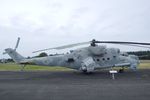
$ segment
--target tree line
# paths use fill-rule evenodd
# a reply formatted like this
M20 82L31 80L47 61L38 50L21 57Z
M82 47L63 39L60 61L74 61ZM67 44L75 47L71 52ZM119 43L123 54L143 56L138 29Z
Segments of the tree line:
M140 60L150 60L150 51L135 51L133 52L128 52L128 54L130 54L137 55L138 56Z

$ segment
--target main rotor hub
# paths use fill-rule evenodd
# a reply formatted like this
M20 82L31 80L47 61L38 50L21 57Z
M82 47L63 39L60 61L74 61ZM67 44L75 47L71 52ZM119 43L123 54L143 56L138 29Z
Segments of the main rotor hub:
M91 41L91 46L96 46L95 42L97 41L94 39Z

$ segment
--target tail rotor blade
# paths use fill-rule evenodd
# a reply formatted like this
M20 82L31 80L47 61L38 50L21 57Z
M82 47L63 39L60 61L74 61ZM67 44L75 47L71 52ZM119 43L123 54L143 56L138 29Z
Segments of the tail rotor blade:
M19 36L14 50L16 50L18 47L20 41L20 37Z

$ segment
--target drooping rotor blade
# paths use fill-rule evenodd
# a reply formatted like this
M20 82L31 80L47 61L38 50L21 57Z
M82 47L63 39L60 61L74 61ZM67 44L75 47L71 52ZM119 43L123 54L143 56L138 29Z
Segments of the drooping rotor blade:
M16 44L16 45L14 49L15 51L17 49L20 41L20 37L19 36Z
M66 45L57 47L44 49L32 52L34 53L44 51L55 49L57 49L57 50L69 48L77 46L84 45L91 43L91 41L86 42L78 43Z
M141 47L146 48L150 48L150 47L146 47L149 46L150 46L150 43L146 43L136 42L129 42L115 41L97 41L94 39L91 41L86 42L71 44L62 46L51 48L44 49L32 52L34 53L44 51L53 49L57 49L57 50L69 48L82 45L89 44L91 43L93 45L94 44L95 46L95 43L101 43L114 44L126 45L131 46Z
M132 46L137 47L150 49L150 47L148 46L141 45L129 44L119 44L119 45ZM118 44L117 43L117 45L118 45Z
M143 45L150 45L150 43L146 43L136 42L128 42L116 41L94 41L94 43L104 43L117 44L130 44Z

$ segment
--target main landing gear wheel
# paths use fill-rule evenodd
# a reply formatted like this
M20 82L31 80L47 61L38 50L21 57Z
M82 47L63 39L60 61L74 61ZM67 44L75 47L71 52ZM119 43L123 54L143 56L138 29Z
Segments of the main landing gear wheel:
M85 74L92 74L94 72L89 72L86 70L82 70L82 73Z
M119 73L124 73L124 67L121 69L119 69Z

